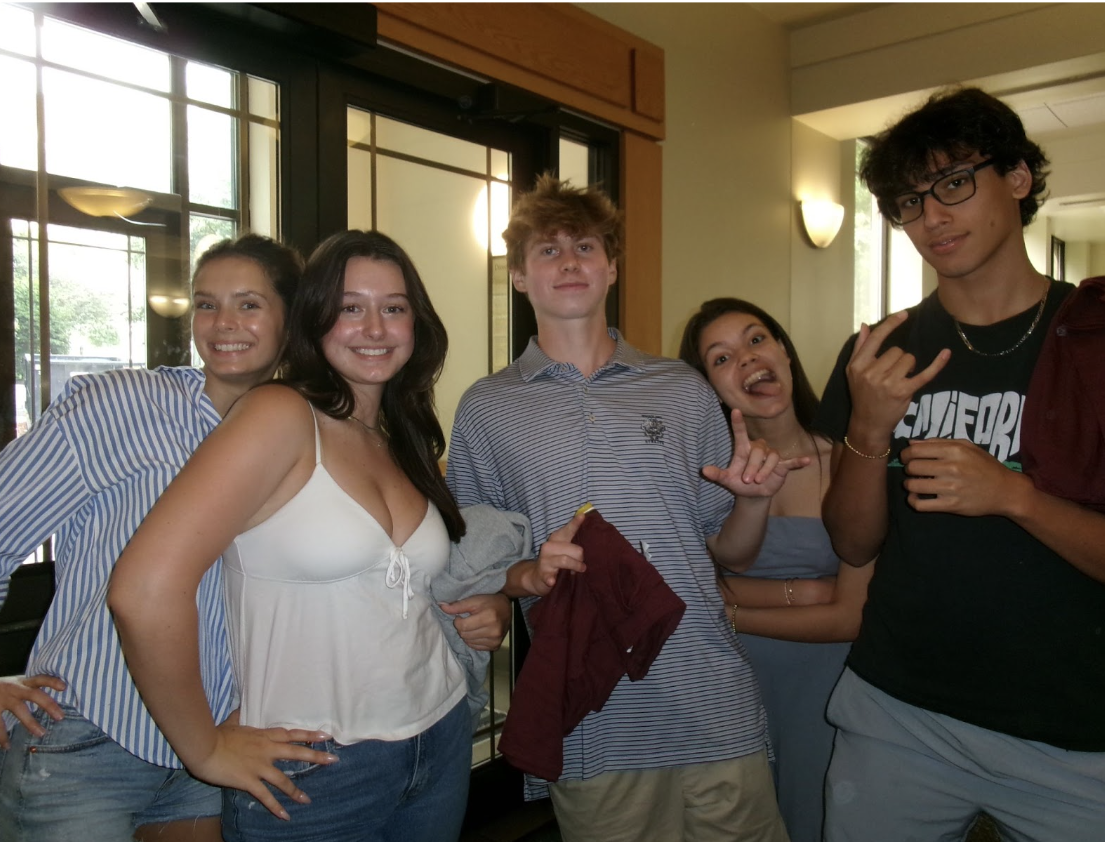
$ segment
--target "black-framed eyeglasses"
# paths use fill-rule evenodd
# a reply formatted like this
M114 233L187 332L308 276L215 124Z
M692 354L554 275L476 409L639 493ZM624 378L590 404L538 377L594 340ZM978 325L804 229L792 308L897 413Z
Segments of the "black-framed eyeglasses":
M975 195L976 189L975 173L995 163L995 159L991 158L982 162L951 173L941 178L925 191L914 191L901 194L893 199L891 211L891 222L901 226L922 217L925 196L930 195L937 201L946 206L956 205L966 201Z

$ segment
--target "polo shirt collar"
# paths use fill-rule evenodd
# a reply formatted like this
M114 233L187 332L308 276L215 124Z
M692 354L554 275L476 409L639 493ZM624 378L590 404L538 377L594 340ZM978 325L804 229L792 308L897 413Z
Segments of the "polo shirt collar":
M520 375L524 381L529 382L541 375L554 376L577 370L572 364L555 361L548 357L538 344L537 337L531 337L527 348L517 361ZM608 328L608 335L616 341L615 351L611 357L592 377L596 377L609 370L614 369L641 370L645 362L645 357L640 351L625 341L618 330L614 328Z

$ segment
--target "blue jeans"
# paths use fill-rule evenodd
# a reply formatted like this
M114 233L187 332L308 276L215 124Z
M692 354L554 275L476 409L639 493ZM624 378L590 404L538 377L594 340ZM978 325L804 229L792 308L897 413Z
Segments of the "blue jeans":
M290 822L279 819L247 793L237 790L223 790L223 832L226 842L279 842L283 840L330 842L449 842L458 838L466 807L471 760L471 721L466 700L462 700L448 715L419 735L399 742L369 740L345 746L330 741L312 744L312 748L338 754L340 761L329 766L281 760L275 764L312 799L308 806L294 802L279 792L272 790L290 816Z
M128 842L139 825L209 817L219 814L219 790L197 781L186 772L157 766L136 758L72 708L63 707L65 718L57 723L39 710L35 719L47 730L44 737L34 737L19 723L11 731L11 749L0 751L0 840L7 842Z

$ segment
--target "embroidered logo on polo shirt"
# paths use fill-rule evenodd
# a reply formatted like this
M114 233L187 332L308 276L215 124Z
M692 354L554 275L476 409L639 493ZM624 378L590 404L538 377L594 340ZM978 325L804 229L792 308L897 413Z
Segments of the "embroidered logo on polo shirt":
M641 426L646 439L650 443L663 443L663 437L666 430L665 424L659 416L651 415L643 415L644 421Z

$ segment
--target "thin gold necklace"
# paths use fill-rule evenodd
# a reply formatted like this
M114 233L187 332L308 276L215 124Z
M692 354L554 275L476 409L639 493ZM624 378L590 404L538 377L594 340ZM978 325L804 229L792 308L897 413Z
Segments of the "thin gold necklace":
M378 431L377 427L368 425L368 424L355 416L351 414L349 418L374 435L370 435L370 439L376 447L384 447L383 435Z
M780 458L785 460L802 456L801 451L807 440L800 438L794 441L784 450L779 450ZM807 433L803 431L808 440L812 441L812 437Z
M1000 357L1010 354L1022 345L1032 334L1040 322L1046 303L1051 282L1045 278L1045 287L1043 295L1039 302L1034 319L1026 331L1017 341L1014 345L1002 351L994 353L980 351L974 347L965 334L959 322L953 317L953 322L959 337L968 350L978 355L986 357Z
M356 422L366 429L372 432L377 432L377 427L368 425L368 424L355 416L351 414L349 417L352 420Z

